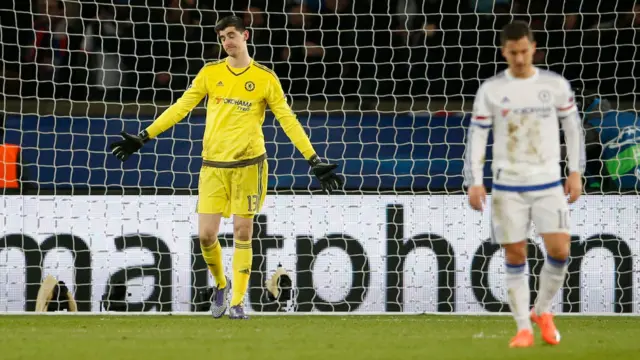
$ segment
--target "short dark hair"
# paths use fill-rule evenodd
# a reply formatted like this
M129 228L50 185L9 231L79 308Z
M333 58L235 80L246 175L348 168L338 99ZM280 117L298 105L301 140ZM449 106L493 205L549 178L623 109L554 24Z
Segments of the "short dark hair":
M216 23L215 29L216 33L218 33L223 30L229 27L233 27L240 32L246 30L243 20L239 17L235 16L228 16L223 18Z
M531 30L529 26L526 22L520 20L516 20L504 26L501 33L501 44L504 45L508 41L516 41L526 37L533 42L534 40L533 32Z

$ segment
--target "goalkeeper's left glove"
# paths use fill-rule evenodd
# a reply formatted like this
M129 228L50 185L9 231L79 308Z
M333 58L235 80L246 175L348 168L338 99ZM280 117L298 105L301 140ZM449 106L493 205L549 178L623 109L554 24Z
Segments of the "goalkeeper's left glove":
M343 183L342 178L337 174L333 172L337 168L337 164L322 163L320 159L316 154L308 160L308 161L314 174L320 182L322 190L328 192L329 194L333 192L331 191L337 190L342 187Z
M137 135L133 135L123 132L121 134L124 139L111 144L110 147L112 149L112 153L120 160L124 162L128 159L128 157L139 150L145 143L149 141L149 137L147 132L144 130Z

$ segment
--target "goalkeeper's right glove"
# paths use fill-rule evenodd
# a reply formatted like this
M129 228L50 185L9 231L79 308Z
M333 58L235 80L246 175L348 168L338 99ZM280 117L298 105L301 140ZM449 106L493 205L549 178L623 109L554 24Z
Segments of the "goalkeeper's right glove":
M111 144L110 145L112 152L117 158L123 162L127 160L129 156L138 151L145 143L149 141L148 131L144 130L137 135L138 136L129 134L125 132L121 132L121 134L124 139Z

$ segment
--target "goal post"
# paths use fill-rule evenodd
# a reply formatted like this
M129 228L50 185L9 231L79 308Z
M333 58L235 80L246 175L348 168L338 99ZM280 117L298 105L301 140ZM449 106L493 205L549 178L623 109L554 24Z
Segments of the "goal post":
M397 314L401 313L490 314L508 312L502 251L490 241L490 212L473 212L467 204L462 175L466 136L473 97L481 81L505 68L499 52L499 25L516 18L530 20L538 41L535 65L562 73L579 89L576 96L584 115L590 165L583 197L571 207L572 239L569 273L553 309L560 314L640 314L640 245L637 234L640 223L640 125L635 112L635 58L631 54L634 5L587 4L557 8L554 4L485 8L482 1L453 6L453 2L405 0L382 6L361 0L312 2L288 1L111 1L47 0L31 6L16 0L1 4L0 84L2 88L0 174L0 313L34 312L41 282L49 275L64 282L74 297L79 313L122 312L206 314L212 279L200 254L196 208L206 114L203 102L181 122L151 142L124 164L111 155L107 147L123 130L134 134L148 125L181 94L205 62L223 57L213 27L218 18L233 13L247 21L252 55L279 75L290 103L320 156L336 162L346 181L343 193L323 195L307 164L269 111L263 125L269 164L268 196L253 230L253 266L245 305L251 313ZM280 303L270 298L265 284L281 265L292 279L293 299ZM532 300L546 250L533 232L529 246ZM233 223L224 219L219 234L227 274L231 275ZM489 157L484 176L490 187Z

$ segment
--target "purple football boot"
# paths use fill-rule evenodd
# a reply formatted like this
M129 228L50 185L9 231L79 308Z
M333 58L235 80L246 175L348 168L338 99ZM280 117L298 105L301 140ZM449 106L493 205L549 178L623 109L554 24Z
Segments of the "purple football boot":
M234 306L231 306L229 310L229 318L232 319L249 319L249 317L245 314L244 309L242 305L238 305Z
M227 286L221 290L219 287L216 287L214 299L211 305L211 313L214 318L218 318L222 317L225 313L227 309L230 300L231 290L231 283L230 279L226 276L227 282Z

